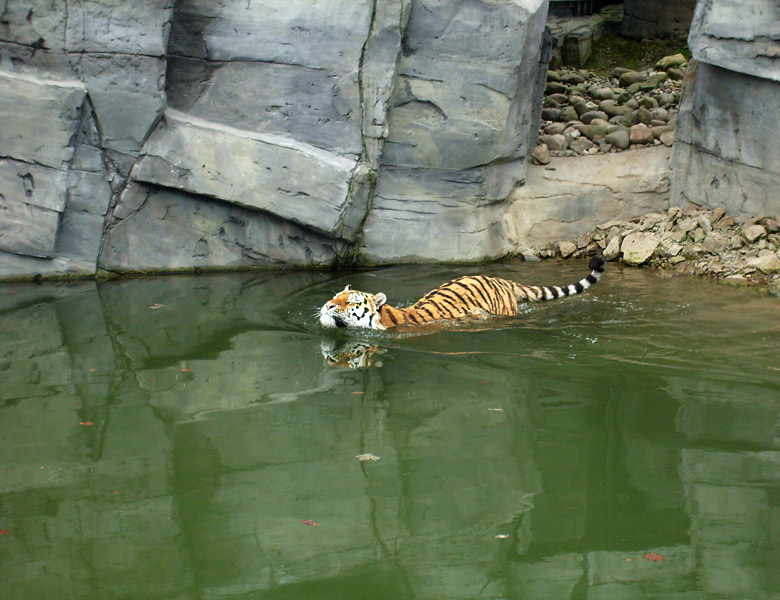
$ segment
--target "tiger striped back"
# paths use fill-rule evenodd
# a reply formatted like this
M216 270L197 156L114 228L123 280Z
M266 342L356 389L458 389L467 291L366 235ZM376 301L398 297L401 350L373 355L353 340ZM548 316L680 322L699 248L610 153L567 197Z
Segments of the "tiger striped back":
M600 254L589 261L590 274L576 283L563 286L529 286L501 278L478 275L461 277L448 282L429 292L408 308L396 308L387 304L385 294L379 293L374 295L347 288L324 305L320 311L320 322L327 327L364 327L376 329L385 329L405 324L420 325L433 322L491 315L517 315L519 301L544 301L581 293L599 280L604 271L605 260Z

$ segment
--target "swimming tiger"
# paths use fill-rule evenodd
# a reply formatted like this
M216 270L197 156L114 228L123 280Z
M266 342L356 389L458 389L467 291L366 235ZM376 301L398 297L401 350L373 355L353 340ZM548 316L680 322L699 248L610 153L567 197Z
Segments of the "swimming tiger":
M390 306L384 293L372 294L352 289L348 284L345 289L323 305L319 314L320 323L327 328L358 327L382 330L401 325L421 325L434 322L492 315L517 315L519 303L523 301L544 301L581 293L597 282L604 271L605 259L600 255L595 255L589 262L590 274L576 283L565 286L528 286L501 278L478 275L461 277L450 281L429 292L409 308L397 308Z

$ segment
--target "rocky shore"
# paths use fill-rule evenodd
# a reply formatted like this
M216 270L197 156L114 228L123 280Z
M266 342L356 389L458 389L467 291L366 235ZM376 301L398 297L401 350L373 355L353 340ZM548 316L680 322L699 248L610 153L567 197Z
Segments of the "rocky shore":
M552 156L570 156L627 150L653 145L672 146L682 79L687 62L683 54L665 56L651 69L638 72L623 68L614 68L609 77L601 77L590 71L566 69L548 71L538 144L531 155L537 164L547 164Z
M543 247L529 249L523 253L526 259L580 257L599 252L609 261L620 261L633 266L647 265L681 274L689 274L713 277L726 284L761 286L772 294L780 296L780 217L758 216L752 218L747 216L733 217L721 208L706 210L691 206L684 209L674 207L662 212L655 212L627 221L610 221L575 239L551 243Z

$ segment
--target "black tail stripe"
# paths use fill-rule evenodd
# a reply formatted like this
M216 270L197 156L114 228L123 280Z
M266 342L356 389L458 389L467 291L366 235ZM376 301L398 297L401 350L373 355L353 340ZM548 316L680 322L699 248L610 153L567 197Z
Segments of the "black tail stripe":
M585 279L592 285L596 283L597 283L598 279L591 274L589 274Z
M557 288L548 286L544 289L548 290L551 295L552 295L553 299L557 299L560 295Z
M575 285L574 283L574 287L577 293L581 293L585 290L584 289L583 285L579 282L578 281Z

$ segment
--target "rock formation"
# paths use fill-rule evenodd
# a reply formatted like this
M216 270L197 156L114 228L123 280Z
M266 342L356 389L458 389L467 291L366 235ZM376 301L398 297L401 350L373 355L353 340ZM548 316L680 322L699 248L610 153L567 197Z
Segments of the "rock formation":
M780 142L774 133L780 125L780 7L770 0L750 3L721 0L700 0L692 23L689 44L695 62L688 68L678 118L672 162L671 202L682 207L688 202L711 208L722 207L732 215L780 214L780 200L776 192L780 184Z
M326 3L253 1L146 0L132 6L114 0L68 3L39 0L6 5L0 21L0 173L0 278L94 273L100 269L119 272L244 267L273 264L330 265L354 261L473 260L507 253L506 236L495 235L497 208L524 179L536 105L540 102L541 45L547 6L543 0L482 2L459 0L443 4L429 0L336 0Z

